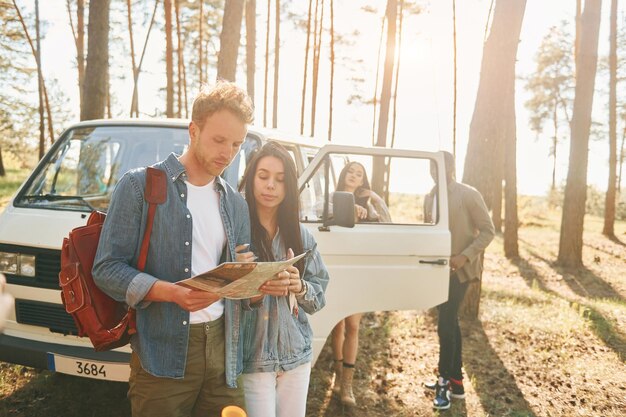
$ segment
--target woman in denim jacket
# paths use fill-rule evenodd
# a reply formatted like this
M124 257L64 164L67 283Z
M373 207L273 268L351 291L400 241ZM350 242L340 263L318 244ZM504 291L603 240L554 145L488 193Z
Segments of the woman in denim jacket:
M250 417L304 417L312 360L312 330L306 316L320 310L325 304L324 294L329 278L328 273L316 248L316 242L308 230L300 226L296 169L290 155L281 145L270 142L260 150L248 167L242 185L249 206L253 252L246 252L247 246L239 245L237 259L241 261L250 261L256 255L260 261L284 260L308 251L308 255L285 272L289 274L289 287L271 287L272 281L266 283L262 289L266 293L259 308L242 314L243 366L243 381L246 405Z

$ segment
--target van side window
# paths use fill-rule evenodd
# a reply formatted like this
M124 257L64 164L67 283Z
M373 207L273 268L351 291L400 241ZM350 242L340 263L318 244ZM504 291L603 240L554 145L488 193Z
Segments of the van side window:
M329 205L332 214L332 193L336 191L352 192L355 197L357 224L392 224L415 225L432 225L437 223L437 199L432 197L436 193L435 183L430 172L431 160L426 158L417 158L378 156L350 154L330 154L329 185ZM326 170L322 162L306 183L301 193L301 222L323 222L324 192Z

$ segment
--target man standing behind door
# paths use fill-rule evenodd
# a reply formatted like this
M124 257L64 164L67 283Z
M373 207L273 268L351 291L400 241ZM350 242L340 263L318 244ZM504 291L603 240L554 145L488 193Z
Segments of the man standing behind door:
M461 334L458 318L458 311L470 281L480 279L482 272L482 259L484 251L494 237L495 229L482 196L475 188L456 181L454 156L448 152L443 152L445 165L449 212L449 226L451 237L450 278L448 301L438 306L438 333L440 345L437 382L424 384L427 388L435 390L436 395L432 406L437 409L450 409L450 398L464 398L465 394L462 379L462 347ZM437 186L425 197L424 206L425 219L427 223L435 223L437 215ZM437 164L431 160L431 175L437 184Z

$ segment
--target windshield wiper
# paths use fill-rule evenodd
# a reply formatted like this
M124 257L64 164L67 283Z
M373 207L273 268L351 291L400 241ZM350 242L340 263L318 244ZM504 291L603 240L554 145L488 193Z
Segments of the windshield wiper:
M40 194L38 195L26 195L21 198L26 199L32 201L74 201L79 203L83 206L87 208L92 211L96 208L93 206L81 196L71 195L45 194Z

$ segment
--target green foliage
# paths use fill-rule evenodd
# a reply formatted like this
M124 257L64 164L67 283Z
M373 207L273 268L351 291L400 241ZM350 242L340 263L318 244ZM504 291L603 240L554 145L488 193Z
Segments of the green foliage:
M570 118L570 111L573 102L574 78L573 41L566 22L563 22L560 27L552 27L543 40L535 58L537 64L536 71L526 79L526 89L531 93L531 97L525 104L531 115L530 123L533 130L540 136L543 132L544 124L549 120L558 130L558 125L567 124ZM550 154L554 156L554 144Z

